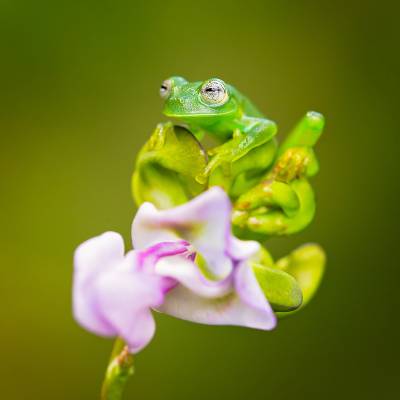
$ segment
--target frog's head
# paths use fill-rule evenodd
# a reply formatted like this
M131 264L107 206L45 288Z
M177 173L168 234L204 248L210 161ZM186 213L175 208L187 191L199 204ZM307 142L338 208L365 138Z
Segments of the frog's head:
M163 82L160 89L160 95L165 100L165 104L163 112L166 116L180 119L188 123L203 120L210 122L217 117L227 117L235 115L238 110L238 102L233 93L232 87L221 80L216 78L209 79L203 82L189 82L181 77L171 77Z

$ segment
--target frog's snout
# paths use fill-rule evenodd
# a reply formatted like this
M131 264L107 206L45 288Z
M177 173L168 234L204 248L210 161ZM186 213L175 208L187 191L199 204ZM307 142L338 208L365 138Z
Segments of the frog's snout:
M165 104L164 109L163 111L165 115L169 116L186 114L190 113L193 109L193 105L191 100L183 97L177 97L171 96Z

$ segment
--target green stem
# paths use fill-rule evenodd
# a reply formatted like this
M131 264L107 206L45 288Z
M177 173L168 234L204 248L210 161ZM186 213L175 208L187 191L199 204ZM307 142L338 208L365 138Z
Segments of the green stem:
M128 348L121 338L117 338L114 345L109 363L106 372L101 393L101 400L118 400L122 399L123 390L130 376L134 374L133 359L133 355L129 353Z

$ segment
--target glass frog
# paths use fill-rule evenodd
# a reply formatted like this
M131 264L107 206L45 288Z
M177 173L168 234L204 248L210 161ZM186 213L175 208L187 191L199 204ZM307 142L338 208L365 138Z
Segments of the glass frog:
M262 239L273 236L292 234L305 228L313 219L315 208L314 194L308 178L316 174L319 168L313 149L321 134L324 126L324 117L315 111L308 112L279 147L275 137L277 130L276 124L262 115L249 99L232 86L217 78L194 82L175 76L164 81L161 86L160 93L165 102L163 111L166 116L176 119L183 128L170 123L159 124L149 143L144 147L138 159L133 183L136 201L155 200L163 207L184 202L193 196L192 189L196 192L210 186L218 185L224 188L233 201L233 223L237 234L242 237ZM206 132L222 144L208 150L208 156L199 141ZM176 188L173 194L172 187Z
M204 182L220 167L220 171L211 179L216 184L223 186L230 192L234 178L241 173L250 171L254 172L265 169L273 162L277 147L275 136L278 128L274 122L264 117L251 101L234 87L217 78L209 79L205 81L189 82L181 77L171 77L163 82L160 89L161 96L165 101L163 113L167 116L176 119L185 125L198 139L202 139L205 132L211 135L222 144L207 151L211 158L204 170L197 178L200 182ZM246 161L242 159L249 153L253 156Z
M307 113L295 135L286 141L279 149L276 141L277 125L273 121L266 118L249 99L233 86L216 77L203 81L189 82L184 78L175 76L164 81L161 86L160 93L165 102L163 112L167 116L175 119L186 126L200 141L206 132L222 144L208 150L209 160L203 171L195 178L201 183L205 183L208 179L209 185L220 185L229 193L232 198L236 198L254 186L280 156L279 164L280 176L284 175L287 181L305 172L305 164L309 165L307 175L314 175L318 169L318 165L311 149L321 133L323 125L323 116L314 112ZM309 131L317 127L316 134L310 136Z

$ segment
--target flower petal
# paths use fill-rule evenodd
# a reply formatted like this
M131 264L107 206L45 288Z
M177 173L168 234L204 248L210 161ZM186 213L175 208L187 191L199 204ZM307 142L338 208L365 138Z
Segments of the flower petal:
M166 242L161 242L154 245L145 249L135 251L140 267L140 269L146 270L148 272L154 272L154 267L158 261L164 257L177 255L178 254L188 253L189 249L189 243L185 241L179 240L180 241Z
M75 267L73 304L75 318L83 327L96 334L103 336L121 336L127 343L131 352L138 352L151 340L155 330L155 324L150 309L156 307L162 303L165 291L169 289L175 283L166 278L155 275L150 267L148 272L141 265L145 260L140 253L133 251L124 256L124 246L122 237L118 234L113 232L108 232L102 235L89 240L78 247L75 253ZM150 256L148 262L156 260L155 255L175 254L186 249L183 244L165 245L160 245L153 249L148 249Z
M232 271L233 266L227 250L231 239L231 204L229 198L221 188L213 187L189 202L181 206L166 210L158 210L149 203L142 204L133 222L132 231L133 244L136 249L142 249L162 241L169 241L181 238L191 243L197 252L199 252L206 261L211 274L220 279L227 277Z
M189 289L194 293L200 296L208 298L213 298L225 296L232 288L232 279L228 278L221 281L208 280L202 273L197 265L191 260L182 256L175 256L163 258L156 264L155 272L161 276L172 278L179 283Z
M274 328L276 324L276 318L268 302L264 296L260 288L252 270L246 263L242 263L235 271L235 287L236 291L232 290L223 296L216 298L205 297L202 293L192 291L190 286L179 285L172 289L166 296L164 302L158 309L165 313L179 318L198 323L213 325L236 325L265 330L269 330Z
M246 241L240 240L233 236L229 240L228 250L229 254L233 259L237 261L241 261L245 260L249 258L259 258L259 253L261 248L259 243L255 241L249 241L251 240Z
M99 311L103 317L115 330L117 335L122 337L128 345L130 352L135 353L139 351L149 343L153 336L155 331L155 324L150 309L157 307L162 303L164 296L162 278L155 275L133 270L128 263L124 263L117 266L113 269L100 277L96 285L97 303L99 307Z
M94 293L94 285L97 276L117 263L123 261L124 251L124 245L122 237L118 233L112 232L107 232L81 244L75 252L74 259L74 266L75 270L74 274L73 293L73 310L75 318L80 324L90 331L103 336L111 336L116 335L113 327L109 325L99 313Z
M276 317L259 284L252 268L247 262L241 262L235 271L235 289L242 303L247 305L247 307L252 310L247 315L247 326L264 330L272 330L276 325Z
M112 266L116 262L122 261L124 256L124 244L122 236L115 232L110 231L88 240L80 245L75 252L74 256L75 274L78 274L81 283L85 283L89 281L104 270Z

